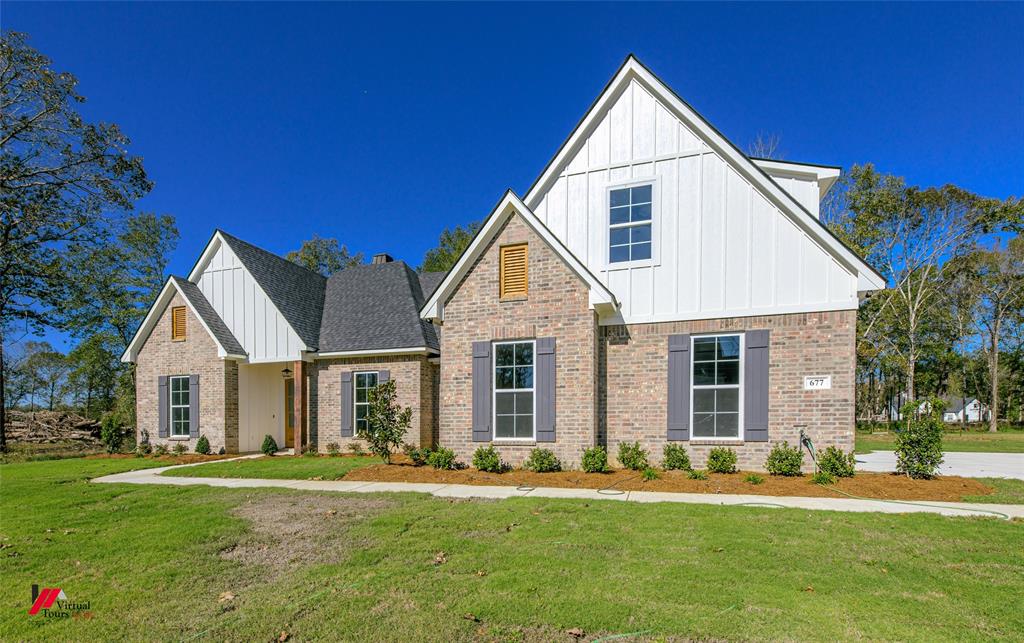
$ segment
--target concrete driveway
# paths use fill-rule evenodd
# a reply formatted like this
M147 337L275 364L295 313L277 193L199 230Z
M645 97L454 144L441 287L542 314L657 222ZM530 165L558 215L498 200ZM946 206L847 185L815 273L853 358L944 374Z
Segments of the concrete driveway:
M945 452L944 461L939 470L939 475L953 475L965 477L990 477L1011 478L1024 480L1024 453L985 453L963 452ZM875 451L868 454L856 454L856 470L874 472L893 472L896 467L896 458L893 451Z

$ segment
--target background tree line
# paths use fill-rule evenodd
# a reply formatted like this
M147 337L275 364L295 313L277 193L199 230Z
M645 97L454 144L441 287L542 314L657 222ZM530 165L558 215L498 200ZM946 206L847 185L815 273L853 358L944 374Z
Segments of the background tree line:
M13 407L74 409L93 418L113 413L124 426L134 425L135 401L134 368L118 361L165 281L166 265L179 237L174 217L135 211L135 203L153 188L140 157L128 153L129 139L115 124L86 122L77 109L84 102L73 75L52 70L50 60L30 46L24 33L6 32L0 36L0 450L6 449L6 412ZM890 287L867 300L858 311L857 414L860 419L886 419L907 400L932 395L978 398L992 409L992 430L999 416L1020 422L1024 411L1024 243L1018 238L1024 206L1018 197L1001 200L982 197L952 185L924 188L907 185L901 177L881 174L871 164L853 167L828 194L821 217L829 229L882 273ZM352 253L336 239L314 236L286 258L326 276L364 262L362 253ZM420 271L449 271L479 229L480 223L445 229L419 265ZM778 136L758 134L751 155L767 158L778 156ZM57 329L77 341L66 355L37 337Z

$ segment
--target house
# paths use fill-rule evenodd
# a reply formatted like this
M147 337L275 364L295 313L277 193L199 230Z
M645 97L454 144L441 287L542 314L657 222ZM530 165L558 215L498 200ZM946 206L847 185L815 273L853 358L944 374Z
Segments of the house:
M988 408L976 398L972 397L965 398L954 396L944 396L943 421L948 423L973 422L980 422L989 418ZM923 402L920 408L921 412L926 412L930 406L927 402Z
M325 279L218 230L189 276L171 278L123 358L138 364L138 425L154 439L192 443L201 432L230 452L255 450L265 433L298 448L350 442L358 432L367 390L384 379L395 380L400 402L413 408L412 444L441 444L466 461L479 446L496 445L505 460L518 465L537 446L549 448L568 466L577 465L585 447L638 441L658 458L666 442L688 445L695 466L702 466L711 447L734 447L741 467L761 468L773 442L796 443L802 428L818 445L853 449L856 311L863 296L886 286L883 278L827 230L819 219L819 201L838 177L838 167L749 158L635 58L629 56L524 196L505 192L457 263L447 274L420 274L385 255Z

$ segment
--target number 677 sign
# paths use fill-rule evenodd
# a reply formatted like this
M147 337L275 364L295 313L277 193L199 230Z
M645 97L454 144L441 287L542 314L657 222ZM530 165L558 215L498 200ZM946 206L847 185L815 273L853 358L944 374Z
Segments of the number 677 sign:
M804 390L820 390L831 389L831 375L823 375L819 376L804 376Z

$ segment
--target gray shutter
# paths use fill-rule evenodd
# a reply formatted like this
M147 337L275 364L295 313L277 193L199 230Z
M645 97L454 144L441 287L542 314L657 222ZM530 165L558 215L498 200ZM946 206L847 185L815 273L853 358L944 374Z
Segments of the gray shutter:
M159 407L158 412L158 437L163 438L169 437L169 381L167 376L158 376L158 403Z
M340 397L341 411L340 415L341 419L341 437L353 437L353 415L354 411L353 394L353 376L352 372L343 372L341 375L341 388Z
M386 382L390 380L390 370L382 370L378 372L378 384Z
M745 333L744 386L744 441L768 442L769 356L769 344L770 336L768 330L753 330Z
M555 338L539 338L536 340L535 375L536 415L535 419L536 437L537 442L556 442L556 369Z
M685 441L690 439L690 335L671 335L668 337L667 382L667 439L671 441Z
M189 438L198 438L200 429L199 424L199 374L191 374L189 378Z
M490 355L491 345L489 341L480 341L472 343L472 441L477 442L489 442L491 438L491 362Z

